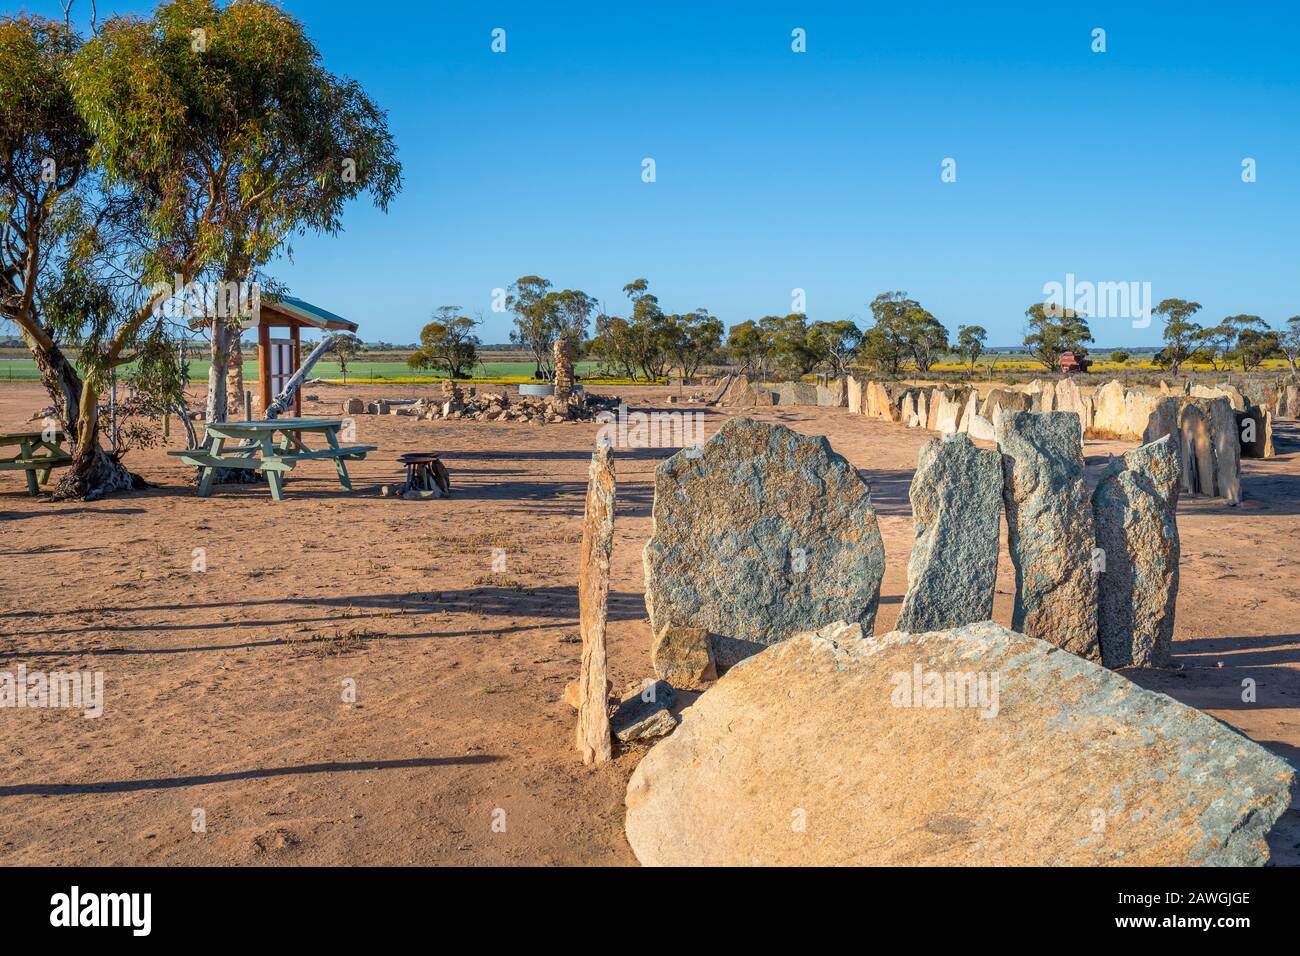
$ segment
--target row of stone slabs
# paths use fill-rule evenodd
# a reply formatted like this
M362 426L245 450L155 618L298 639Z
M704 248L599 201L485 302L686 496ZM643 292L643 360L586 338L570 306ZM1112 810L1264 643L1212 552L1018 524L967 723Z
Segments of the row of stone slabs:
M763 690L757 702L742 689L774 678L788 682L791 654L754 654L773 644L809 647L808 667L828 646L837 683L863 679L856 666L891 648L926 664L991 665L1015 677L1038 674L1032 694L1017 698L1015 726L1023 744L1031 698L1046 709L1042 755L1078 748L1069 770L1101 761L1115 770L1100 782L1095 770L1054 782L1058 799L1070 799L1071 787L1165 788L1182 816L1134 817L1124 853L1151 856L1152 848L1170 847L1170 826L1183 827L1184 862L1263 862L1269 855L1262 836L1286 808L1295 770L1264 749L1166 696L1147 692L1100 666L1164 666L1169 660L1178 569L1177 502L1180 452L1172 436L1143 446L1110 463L1093 495L1087 495L1077 420L1069 414L1019 412L1000 419L997 452L978 449L962 434L924 446L911 491L916 533L898 632L872 639L884 551L866 483L824 439L741 418L727 422L696 456L676 455L656 469L654 532L645 550L646 596L655 635L685 628L710 636L709 656L725 667L753 657L727 673L691 710L686 723L639 765L628 792L628 836L642 862L730 862L724 841L697 840L681 821L706 815L707 806L682 807L680 801L730 797L759 804L795 776L821 773L804 755L760 786L719 769L766 757L774 730L795 739L819 721L862 720L866 711L886 715L891 735L901 718L837 687L825 688L825 710L791 708ZM578 743L586 763L599 763L611 757L604 638L615 485L611 449L598 448L591 467L579 587L584 647L578 693ZM742 808L726 807L732 831L745 834L731 845L752 861L822 862L846 851L842 840L758 849L757 834L744 832ZM989 622L996 571L999 516L1005 507L1016 579L1014 633ZM737 702L764 713L764 738L730 762L704 758L735 736ZM1081 860L1114 861L1118 844L1084 840ZM1005 742L989 732L971 737L996 754ZM991 862L1013 862L1003 851L991 851ZM1134 764L1130 735L1146 758ZM1049 666L1044 653L1071 651ZM1050 839L1041 853L1062 852ZM1060 860L1031 855L1019 862Z

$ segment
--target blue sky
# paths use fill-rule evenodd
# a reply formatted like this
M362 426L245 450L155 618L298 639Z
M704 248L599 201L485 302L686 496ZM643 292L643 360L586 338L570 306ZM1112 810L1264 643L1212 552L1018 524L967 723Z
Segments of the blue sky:
M868 318L867 302L882 290L906 290L948 326L981 323L993 345L1020 342L1024 311L1052 281L1150 282L1154 300L1174 295L1201 301L1203 322L1246 311L1275 324L1300 312L1300 58L1300 6L1293 4L1007 4L990 13L971 4L563 4L474 4L292 0L282 4L305 22L329 69L359 80L388 114L404 166L405 186L386 216L359 202L348 210L340 237L300 237L270 271L299 296L358 321L365 340L413 341L434 307L450 303L483 316L482 341L506 341L510 317L492 311L492 290L530 272L587 292L624 315L623 284L643 275L670 311L706 306L727 324L791 310L791 289L804 288L811 319ZM1136 330L1127 318L1095 319L1097 345L1155 345L1160 323ZM100 15L153 7L100 0ZM806 29L807 53L791 52L791 30ZM506 53L490 52L493 28L506 30ZM27 4L33 12L61 16L57 1ZM1256 161L1257 182L1242 182L1242 160ZM1090 50L1096 27L1106 30L1106 53ZM956 182L941 182L941 163L956 160ZM655 159L657 182L641 181L645 157Z

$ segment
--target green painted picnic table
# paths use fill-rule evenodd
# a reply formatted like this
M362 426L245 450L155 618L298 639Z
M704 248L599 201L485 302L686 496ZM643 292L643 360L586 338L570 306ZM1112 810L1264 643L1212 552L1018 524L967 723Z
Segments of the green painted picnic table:
M71 463L72 457L61 445L66 436L61 430L48 429L36 431L8 432L0 433L0 448L17 446L20 452L12 457L0 457L0 470L25 470L29 494L37 496L40 492L40 485L48 482L52 468L65 466Z
M198 496L209 496L216 468L255 470L265 474L274 500L282 501L282 476L304 460L330 459L334 461L340 483L346 490L353 490L345 465L345 460L363 460L368 452L376 450L376 446L340 446L337 432L344 426L344 420L283 418L270 420L232 421L209 424L205 429L209 444L204 448L168 452L186 463L203 468L198 488ZM324 435L329 447L313 450L304 443L302 435L312 433Z

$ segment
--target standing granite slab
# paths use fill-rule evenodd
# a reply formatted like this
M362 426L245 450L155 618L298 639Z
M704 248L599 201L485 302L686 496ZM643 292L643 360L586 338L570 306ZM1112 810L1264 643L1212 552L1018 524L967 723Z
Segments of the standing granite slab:
M583 537L581 545L578 588L582 650L578 695L577 745L585 764L603 763L613 756L608 711L606 632L616 479L611 447L599 444L592 455L584 515Z
M674 733L646 754L627 784L625 828L637 860L646 865L1242 866L1266 864L1281 835L1278 822L1296 793L1296 770L1287 761L1192 707L1140 687L1119 674L988 621L945 632L858 638L855 628L829 628L772 646L727 674L687 710Z
M870 631L873 627L884 565L884 551L868 485L845 459L834 452L824 437L803 435L785 427L737 417L724 424L692 458L681 451L656 467L652 536L644 549L645 597L653 634L670 625L706 628L713 636L718 666L725 667L810 625L848 619Z
M1016 593L1012 622L1013 629L1056 645L1091 660L1100 660L1097 632L1098 589L1093 563L1095 536L1092 505L1085 486L1081 436L1077 416L1070 412L1011 412L1000 417L997 429L999 451L1003 455L1004 489L1010 555L1016 574Z
M998 560L1003 478L1001 457L997 451L977 448L967 434L957 433L946 439L931 439L922 447L909 494L916 531L908 568L908 588L897 625L898 630L918 633L946 629L991 618Z
M1109 463L1093 493L1093 508L1098 546L1106 561L1099 579L1099 639L1103 663L1108 667L1166 667L1170 665L1179 569L1179 539L1176 512L1181 473L1178 445L1172 435L1130 451Z
M846 394L847 404L850 414L863 414L863 384L855 377L851 375L846 377Z
M801 382L786 382L781 387L777 404L783 406L818 406L818 401L817 385Z

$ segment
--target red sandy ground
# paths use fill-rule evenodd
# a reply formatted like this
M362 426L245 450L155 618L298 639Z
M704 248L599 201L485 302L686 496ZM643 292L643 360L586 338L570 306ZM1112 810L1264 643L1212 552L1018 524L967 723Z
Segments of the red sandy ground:
M356 440L381 449L350 467L357 490L342 492L327 461L300 465L277 506L264 486L223 486L207 501L195 497L191 469L155 449L131 454L127 462L158 487L93 503L54 504L28 498L21 473L0 473L0 670L102 670L105 675L105 714L94 720L66 710L0 710L0 864L632 864L622 827L625 782L644 751L628 750L600 769L583 768L573 745L574 716L561 695L579 667L575 581L586 473L597 426L418 421L408 417L361 416ZM1285 422L1276 459L1244 463L1242 507L1189 499L1179 504L1182 558L1175 651L1178 670L1132 677L1204 710L1293 761L1300 757L1300 590L1295 542L1300 525L1300 436ZM871 483L888 557L877 632L891 629L904 592L912 531L907 491L924 432L849 415L843 408L758 410L753 416L826 437ZM651 673L640 553L650 531L653 468L665 450L621 451L609 632L612 679L619 690ZM451 499L413 502L379 497L377 487L400 477L395 456L413 450L440 452L455 482ZM305 416L337 415L341 398L433 394L430 386L310 387ZM21 424L48 401L36 384L0 387L0 431ZM994 619L1010 624L1013 579L1004 544ZM1280 862L1300 859L1300 814L1288 811ZM621 392L639 408L664 405L665 389L592 389ZM1125 443L1088 442L1086 450L1092 472ZM192 548L206 549L207 572L191 572ZM1258 682L1257 703L1241 702L1245 677ZM707 410L710 435L732 412ZM193 810L205 810L207 833L192 832ZM493 548L506 551L507 571L493 572ZM346 678L356 681L357 703L341 700Z

